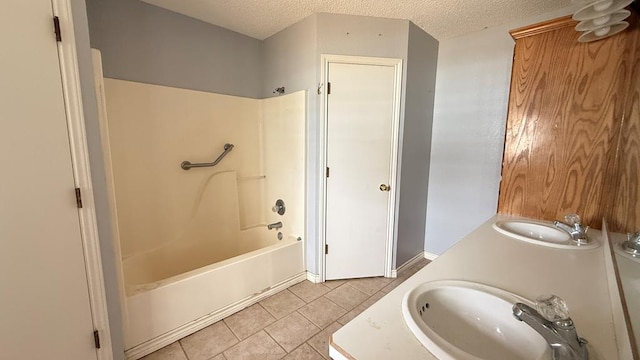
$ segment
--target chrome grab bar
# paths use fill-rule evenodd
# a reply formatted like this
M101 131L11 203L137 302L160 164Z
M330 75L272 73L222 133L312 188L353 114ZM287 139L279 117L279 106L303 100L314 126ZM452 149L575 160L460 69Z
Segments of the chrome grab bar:
M188 170L192 168L203 167L211 167L216 165L234 148L233 144L228 143L224 145L224 150L222 154L217 157L213 162L209 163L192 163L188 161L183 161L181 164L181 168L184 170Z

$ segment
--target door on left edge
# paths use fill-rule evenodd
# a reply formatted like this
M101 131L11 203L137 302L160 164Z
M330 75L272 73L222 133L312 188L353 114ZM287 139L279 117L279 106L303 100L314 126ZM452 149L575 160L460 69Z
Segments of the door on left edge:
M75 200L74 183L57 45L53 29L52 0L5 0L3 4L3 14L0 23L0 38L3 48L0 57L0 359L23 360L88 360L97 358L93 337L93 328L78 211Z

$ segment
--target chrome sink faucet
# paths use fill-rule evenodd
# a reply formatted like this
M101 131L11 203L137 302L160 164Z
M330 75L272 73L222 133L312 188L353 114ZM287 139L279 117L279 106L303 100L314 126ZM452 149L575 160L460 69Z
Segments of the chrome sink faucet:
M517 320L525 322L541 335L547 342L552 349L552 358L555 360L588 360L589 358L586 340L578 336L575 326L568 313L568 309L565 302L560 298L554 295L538 297L536 307L541 311L539 312L524 303L517 303L512 307L513 315Z
M589 243L589 239L587 235L588 227L584 227L581 223L580 217L576 214L568 214L565 217L566 224L560 221L554 221L553 224L560 229L565 231L570 234L573 240L579 245L584 245Z
M640 257L640 230L632 234L627 234L628 239L621 244L622 250L634 257Z
M636 243L640 244L640 230L632 234L628 234L628 241L632 243Z
M275 223L269 224L267 226L268 230L277 229L279 229L283 227L283 223L280 221Z

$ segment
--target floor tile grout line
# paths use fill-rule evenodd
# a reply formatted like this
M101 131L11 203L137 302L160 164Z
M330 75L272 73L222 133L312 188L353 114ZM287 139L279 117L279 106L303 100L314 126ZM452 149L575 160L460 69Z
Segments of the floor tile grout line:
M303 318L307 320L317 327L320 327L316 324L310 319L298 310L301 310L299 309L298 309L294 312L296 312L303 317Z
M183 346L181 340L183 339L180 339L177 341L182 351L185 356L186 359L189 360L190 360L188 355Z
M319 354L323 359L327 359L327 357L326 357L317 349L310 343L309 342L309 346ZM312 337L312 338L318 335L320 333L318 333L313 336ZM310 339L311 341L311 338L307 340L307 344ZM328 351L328 348L327 349Z
M233 331L224 320L227 318L223 318L222 321L224 325L235 338L240 342L242 341ZM225 351L229 348L226 349L222 351ZM229 317L228 315L227 319ZM230 345L229 349L231 347Z
M321 283L316 284L311 282L307 280L304 280L310 284L310 285L307 286L318 287L322 287L326 289L327 291L321 295L317 297L310 300L309 302L311 302L321 296L332 290L332 289L325 285ZM299 296L293 291L290 289L300 284L305 283L303 282L300 283L296 284L288 288L292 293L300 298L304 301L306 302L306 300L302 299L303 298Z
M304 315L303 313L299 312L299 308L296 312L311 323L320 329L320 331L324 330L324 329L321 325L317 324L311 319ZM314 335L315 337L315 334ZM306 340L305 341L306 343Z
M257 303L259 303L279 294L284 293L282 292L287 291L290 293L295 297L301 301L306 305L307 303L302 299L297 296L287 288L283 290L264 299L259 302ZM262 307L279 322L280 318L278 318L276 314L272 313L269 309L261 305ZM281 318L283 318L287 316L293 312L293 311L286 314ZM301 307L299 307L294 310L295 311Z
M349 283L349 282L344 283L346 284L340 285L342 286L347 285L351 287L351 288L356 290L366 295L368 295L368 294L355 287L350 284Z
M392 282L396 280L394 278L394 280L389 282L385 284L381 287L375 291L374 292L373 294L369 295L368 292L366 292L358 288L357 287L350 284L349 285L357 290L358 290L364 293L369 297L374 295Z
M298 309L286 316L288 316L294 313L294 312L297 313L317 328L318 328L318 331L317 331L304 340L303 343L305 343L312 338L317 335L325 329L321 327L316 324L298 311L300 309ZM270 335L266 329L265 327L265 332ZM281 344L274 339L279 345ZM332 323L335 322L334 320ZM295 350L294 348L292 351Z
M278 319L275 314L271 313L266 307L262 305L262 301L266 300L272 297L270 296L258 302L255 304L259 304L262 309L263 309L270 315L276 320L274 321L278 321Z
M342 306L341 306L338 304L336 304L349 312L350 311L359 305L360 305L369 299L370 296L369 295L354 287L348 284L348 282L345 283L336 288L337 289L345 285L348 285L353 289L367 296L363 301L357 304L351 309L347 309ZM328 297L327 299L331 301L330 297L329 299Z
M286 350L266 329L266 327L261 330L262 331L264 331L266 335L274 341L277 346L281 348L284 351L285 355L285 356L289 354Z
M230 316L227 317L221 320L231 333L235 336L238 341L239 342L243 341L238 334L236 334L234 330L228 325L226 321ZM245 309L241 310L242 311Z
M207 360L212 360L216 357L220 355L222 355L224 358L225 359L227 358L225 357L224 356L222 352L219 353L211 357L206 359Z
M277 316L275 316L277 315L273 313L266 307L262 306L262 304L260 304L267 313L276 319L277 322L279 320ZM263 301L268 299L271 297L268 297L262 300Z
M227 347L221 351L215 354L207 360L210 360L221 354L223 354L223 356L226 360L226 356L223 353L233 347L242 342L242 341L224 321L227 318L225 318L220 321L217 322L222 322L223 324L232 335L236 338L237 342Z
M291 351L292 352L287 353L287 355L292 353L299 349L300 348L304 345L307 344L309 346L307 343L307 341L303 342L303 343L299 345Z
M323 294L325 295L320 296L313 301L306 305L312 304L310 303L317 301L321 298L323 298L327 301L331 302L331 303L340 307L344 309L344 308L330 299L325 296L327 294Z
M306 304L307 302L301 298L296 295L296 294L289 290L289 288L286 288L288 289L284 289L288 291L294 296L300 300L304 303Z
M225 320L236 314L233 314L224 319L225 323L229 328L234 335L238 338L239 342L235 344L224 350L220 353L224 356L223 352L228 350L232 347L246 340L262 331L266 333L271 337L269 333L265 329L279 320L273 315L265 308L258 302L259 307L265 311L273 320L272 322L266 325L251 333L245 338L241 339L239 335L235 333L229 324L227 324ZM241 311L245 310L246 308L242 310ZM286 349L285 352L286 354Z
M344 310L348 312L351 310L347 309L339 304L338 304L330 299L323 295L322 297L323 297L328 301L336 305Z
M305 342L312 350L313 351L319 355L322 359L326 359L325 358L322 354L317 351L317 349L316 349L307 342Z

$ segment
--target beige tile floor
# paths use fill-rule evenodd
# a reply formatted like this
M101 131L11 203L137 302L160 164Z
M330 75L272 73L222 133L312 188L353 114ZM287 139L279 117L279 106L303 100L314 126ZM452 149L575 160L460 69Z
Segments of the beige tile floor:
M328 359L328 343L330 335L423 267L428 264L427 259L404 271L396 279L378 278L370 278L330 281L320 284L303 281L263 300L143 358L145 360L274 360L280 359L291 360L319 360Z

